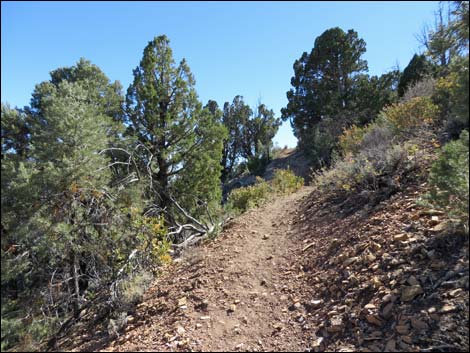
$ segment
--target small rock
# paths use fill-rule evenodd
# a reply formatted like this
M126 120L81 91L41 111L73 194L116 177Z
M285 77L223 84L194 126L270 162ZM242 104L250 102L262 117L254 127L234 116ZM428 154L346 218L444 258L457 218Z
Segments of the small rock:
M178 326L176 332L177 330L178 335L182 335L186 332L184 328L182 326Z
M404 303L405 302L413 300L416 296L423 293L423 290L419 284L417 285L407 286L403 287L401 294L401 299Z
M445 304L440 310L441 313L447 313L455 311L457 309L455 305L451 304Z
M400 336L400 337L402 340L403 341L408 344L411 344L412 343L412 339L411 337L407 335L402 335L404 336Z
M203 325L198 323L195 325L196 329L202 328Z
M411 321L411 325L414 329L421 330L425 330L428 328L428 324L425 322L421 320L416 318L412 318Z
M390 318L392 314L393 306L394 306L393 302L386 304L382 311L382 316L386 319Z
M323 304L323 300L320 299L316 300L315 299L310 301L310 305L313 309L317 309L318 308Z
M319 337L317 338L313 341L311 345L312 345L312 348L316 348L321 350L322 346L324 342L324 337Z
M368 263L372 262L376 260L376 256L370 253L368 254L364 257L364 263Z
M397 325L395 328L396 331L401 335L408 335L409 331L409 329L408 325Z
M389 339L391 340L388 340L385 346L385 351L392 352L396 351L396 341L393 339Z
M449 225L447 222L443 222L438 224L429 230L436 233L444 231Z
M326 328L328 332L331 333L341 332L343 328L343 324L342 317L340 316L335 316L330 319L330 326Z
M187 304L187 298L185 297L181 297L183 298L178 299L178 307L186 306Z
M237 305L233 304L227 309L227 312L235 312L236 308L236 306Z
M407 280L407 282L411 285L419 285L419 283L415 276L411 275L413 276L410 276Z
M382 300L385 302L394 302L396 300L396 296L392 294L388 294L384 296Z
M264 240L265 240L269 239L269 235L265 234L264 234L262 238Z
M404 241L408 240L408 235L405 233L400 233L402 234L398 234L393 237L394 241Z
M237 345L236 344L235 349L239 349L243 347L244 345L244 343L241 343Z
M348 266L357 261L359 259L356 257L352 257L350 258L345 260L343 263L344 266Z
M201 316L200 319L203 320L209 320L210 318L210 316Z
M372 314L368 314L367 316L366 314L366 320L370 323L378 326L382 326L383 322L377 315Z
M436 225L440 223L439 221L439 217L437 216L432 216L431 219L430 225Z
M448 294L452 297L456 297L463 293L463 290L460 288L456 288L458 289L451 290Z

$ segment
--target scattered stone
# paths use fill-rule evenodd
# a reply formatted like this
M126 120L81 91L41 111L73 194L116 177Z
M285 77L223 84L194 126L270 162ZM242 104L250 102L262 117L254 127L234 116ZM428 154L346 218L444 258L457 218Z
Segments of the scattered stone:
M424 330L428 329L428 324L425 322L421 320L416 318L412 318L411 321L411 326L415 329L420 330Z
M455 311L457 309L455 305L451 304L445 304L440 310L441 313L447 313Z
M243 347L244 345L244 343L241 343L237 345L236 344L235 349L239 349Z
M411 275L413 276L410 276L407 280L407 282L411 285L419 285L419 283L415 276Z
M270 239L269 238L270 236L268 234L264 234L262 238L264 240Z
M322 350L324 343L324 337L319 337L315 339L314 339L311 345L312 345L312 348L316 350L314 351L318 351Z
M458 289L451 290L448 294L452 297L456 297L463 293L463 290L460 288L456 288Z
M402 234L398 234L393 237L394 241L404 241L408 240L408 235L405 233L400 233Z
M187 298L185 297L181 297L183 298L178 299L178 307L180 307L180 308L187 305Z
M341 332L343 329L343 322L342 317L338 315L339 316L335 316L330 319L330 326L326 328L329 333L334 333Z
M358 258L357 257L354 257L350 258L344 261L343 264L344 266L348 266L352 264L358 260Z
M368 304L366 304L364 308L367 309L375 309L376 307L374 304L370 303Z
M210 318L210 316L201 316L200 319L203 320L209 320Z
M383 322L377 315L373 314L369 314L367 315L366 316L366 320L370 323L378 326L382 326Z
M401 341L403 341L408 344L411 344L412 343L412 339L411 336L405 335L399 337L403 340Z
M401 297L402 302L407 302L412 300L418 295L422 294L423 290L419 284L418 285L406 286L402 288Z
M409 326L407 325L397 325L395 328L396 331L401 335L408 335L409 331Z
M432 232L437 233L444 231L450 225L446 222L443 222L438 224L429 230Z
M382 315L385 319L389 319L392 315L392 311L394 306L393 302L386 304L385 306L382 310Z
M439 218L438 216L432 216L431 219L430 225L436 225L440 223Z
M187 331L183 328L185 327L179 326L178 326L176 330L179 336L180 335L185 335L183 334Z
M391 340L388 340L385 346L385 351L393 352L396 351L396 341L393 339L389 339Z

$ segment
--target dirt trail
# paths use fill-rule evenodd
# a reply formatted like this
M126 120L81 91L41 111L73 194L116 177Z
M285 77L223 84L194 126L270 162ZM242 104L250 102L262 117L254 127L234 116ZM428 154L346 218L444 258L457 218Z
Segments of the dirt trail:
M294 194L279 198L259 208L251 210L239 217L228 226L215 241L188 251L148 292L145 299L120 337L101 349L108 351L232 351L236 350L251 351L304 351L308 345L307 338L308 326L306 322L307 316L300 304L304 280L303 271L297 259L304 244L292 228L299 202L312 191L307 186ZM81 350L93 347L82 346Z

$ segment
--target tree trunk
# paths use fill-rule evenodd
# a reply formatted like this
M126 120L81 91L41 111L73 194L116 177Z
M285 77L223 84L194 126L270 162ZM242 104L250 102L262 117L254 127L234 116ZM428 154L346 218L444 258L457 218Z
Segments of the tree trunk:
M74 317L77 318L79 317L80 309L80 301L79 280L79 263L78 258L75 252L75 251L72 250L71 257L71 267L72 273L74 294L73 297L73 305Z

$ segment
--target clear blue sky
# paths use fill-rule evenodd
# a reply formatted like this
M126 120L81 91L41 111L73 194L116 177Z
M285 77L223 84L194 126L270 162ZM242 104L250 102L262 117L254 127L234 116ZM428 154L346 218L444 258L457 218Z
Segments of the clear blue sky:
M345 30L353 28L367 42L367 51L364 57L369 63L369 74L380 75L398 64L403 70L414 53L420 50L415 35L421 32L423 24L433 22L433 13L438 7L438 1L394 2L157 2L1 2L1 100L19 108L28 104L35 84L48 79L50 71L62 66L72 66L83 56L100 67L111 80L120 80L126 90L132 79L132 70L138 65L144 48L155 35L167 34L176 59L186 58L195 77L198 94L204 105L208 99L215 99L221 106L238 94L244 96L246 103L253 107L259 99L280 116L280 109L287 104L286 93L289 89L293 63L305 51L310 51L316 37L329 28L338 26ZM274 140L280 145L295 146L296 140L291 131L290 124L285 122Z

